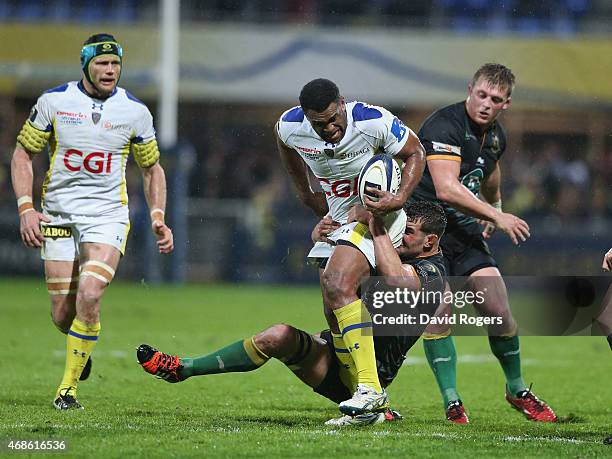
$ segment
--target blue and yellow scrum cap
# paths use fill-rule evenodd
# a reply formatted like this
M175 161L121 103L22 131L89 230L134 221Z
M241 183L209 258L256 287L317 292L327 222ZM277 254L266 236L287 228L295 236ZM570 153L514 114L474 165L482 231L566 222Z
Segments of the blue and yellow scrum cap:
M91 78L89 70L89 66L93 58L105 55L111 55L118 56L121 61L123 53L122 48L116 40L113 35L102 33L93 35L84 42L80 55L80 61L83 72L89 83L95 86Z

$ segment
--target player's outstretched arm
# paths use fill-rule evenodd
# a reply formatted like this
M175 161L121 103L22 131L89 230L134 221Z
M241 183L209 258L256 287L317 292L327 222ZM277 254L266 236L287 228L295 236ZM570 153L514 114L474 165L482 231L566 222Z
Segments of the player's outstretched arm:
M328 212L328 206L323 192L313 192L308 181L308 173L307 166L295 151L287 147L277 135L277 147L283 164L291 178L294 185L298 193L299 199L319 217L324 217Z
M399 152L397 156L403 160L405 164L402 173L400 185L397 195L387 192L382 191L376 194L379 199L375 202L371 200L366 209L377 215L381 216L393 211L401 209L405 203L410 197L414 189L421 180L425 166L425 151L417 136L411 131L409 131L409 137L405 144Z
M437 198L449 204L467 215L491 222L510 237L514 244L524 241L530 236L528 224L523 220L511 214L502 212L496 209L491 205L482 201L472 193L458 180L460 169L460 162L442 159L428 160L428 166L435 186Z
M33 155L18 144L14 151L11 163L11 175L13 188L17 199L17 203L20 220L20 235L25 246L32 248L41 248L44 241L44 237L40 229L40 222L50 222L48 218L34 209L32 197L33 177L33 172L32 161Z
M158 161L150 167L143 167L142 170L144 182L144 192L150 211L152 223L152 229L156 236L159 252L163 254L171 252L174 248L172 231L165 223L166 189L166 184L165 173Z
M373 238L375 254L378 272L385 277L385 281L392 287L398 287L416 290L420 288L420 281L413 268L408 265L403 265L386 231L383 220L379 217L374 216L369 221L369 228Z

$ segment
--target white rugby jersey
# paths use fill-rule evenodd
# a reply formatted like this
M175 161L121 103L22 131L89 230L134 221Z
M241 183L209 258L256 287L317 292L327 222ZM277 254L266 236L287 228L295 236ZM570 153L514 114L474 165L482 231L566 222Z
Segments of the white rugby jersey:
M362 167L374 154L383 153L394 156L402 149L412 132L396 117L384 108L355 101L346 104L347 118L347 128L344 136L338 144L327 143L320 138L306 118L302 109L298 106L284 112L277 124L278 136L287 147L292 148L300 155L319 181L325 193L331 217L336 221L342 224L346 223L350 206L359 202L358 187L358 177Z
M32 111L29 121L36 129L50 132L49 145L50 166L43 185L42 202L43 210L50 213L61 213L91 216L115 216L123 220L128 218L128 200L125 175L127 160L132 143L148 143L156 138L151 114L145 105L122 88L117 87L112 95L105 100L99 100L87 95L80 82L73 81L42 93Z

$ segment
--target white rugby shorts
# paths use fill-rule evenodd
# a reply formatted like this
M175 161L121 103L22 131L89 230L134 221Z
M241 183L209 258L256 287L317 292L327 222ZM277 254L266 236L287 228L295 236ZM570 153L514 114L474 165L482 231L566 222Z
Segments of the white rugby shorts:
M356 222L352 222L342 226L329 235L328 238L337 243L342 240L347 242L359 250L364 254L372 268L376 268L375 252L372 237L366 225ZM401 244L407 221L406 213L402 210L398 210L387 215L384 219L387 231L394 247L398 248ZM336 246L321 241L317 241L309 253L308 258L313 260L330 258Z
M110 245L118 249L124 255L127 240L130 228L129 220L120 221L104 220L99 217L66 215L62 214L44 214L51 219L51 223L41 222L41 230L45 238L41 252L41 259L52 261L72 261L78 258L80 243L101 243Z

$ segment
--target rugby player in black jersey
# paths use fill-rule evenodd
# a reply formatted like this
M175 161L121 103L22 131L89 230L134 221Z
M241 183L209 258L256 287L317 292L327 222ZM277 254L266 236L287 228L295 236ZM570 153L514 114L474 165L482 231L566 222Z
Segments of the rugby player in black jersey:
M480 314L487 317L501 317L503 325L489 327L489 339L491 350L502 366L506 380L506 400L516 409L522 412L528 419L546 422L555 422L557 417L548 405L536 397L526 385L521 374L519 342L516 323L509 308L506 287L493 257L485 240L497 229L507 234L515 245L523 242L530 236L528 223L518 217L502 211L500 188L501 175L499 161L506 148L506 135L497 117L510 106L515 77L509 68L499 64L484 64L475 74L469 86L467 99L440 109L427 118L418 134L426 152L427 166L422 179L412 195L412 201L428 200L441 203L446 213L448 223L446 232L440 243L446 264L448 276L467 276L465 288L474 292L484 292L485 302L474 305ZM457 391L456 380L456 352L450 332L450 325L430 325L424 335L425 352L442 394L448 420L457 423L467 423L468 419Z
M255 370L272 358L280 360L299 378L316 392L337 403L350 397L357 383L356 368L342 339L333 337L329 329L313 335L287 324L277 324L251 337L238 341L210 354L195 358L184 358L164 353L144 344L137 349L137 358L145 371L174 383L196 376L232 372L245 372ZM407 224L401 245L395 250L385 229L383 221L361 208L355 208L351 212L348 219L367 224L373 237L378 273L396 287L412 290L443 292L445 287L445 267L437 244L445 229L446 218L440 205L429 202L422 202L407 209ZM410 328L414 336L378 336L374 327L374 341L379 379L383 387L388 386L396 376L408 351L418 339L426 325ZM329 420L327 425L339 425L372 424L397 418L398 414L388 409L382 412L370 412L356 416L345 416ZM313 232L313 240L323 240L329 232L328 224L321 220ZM438 305L420 303L415 306L419 313L433 315Z

